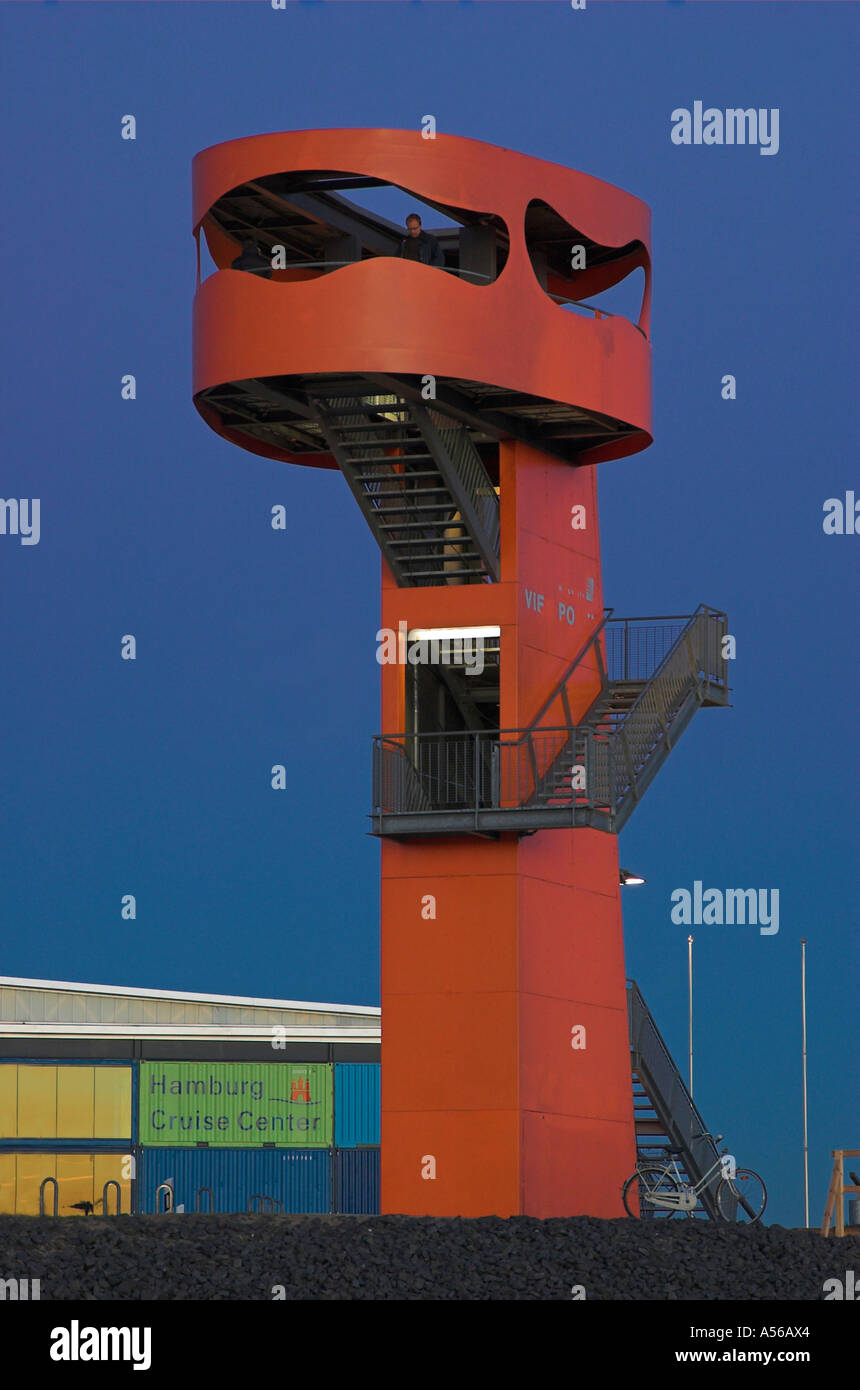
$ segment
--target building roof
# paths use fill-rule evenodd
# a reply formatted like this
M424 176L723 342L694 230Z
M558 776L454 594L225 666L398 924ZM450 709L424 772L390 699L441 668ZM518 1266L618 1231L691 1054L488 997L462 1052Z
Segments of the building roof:
M286 1041L347 1041L379 1043L382 1011L377 1007L292 1001L78 983L0 976L0 1037L79 1037L214 1038L270 1039L275 1036Z

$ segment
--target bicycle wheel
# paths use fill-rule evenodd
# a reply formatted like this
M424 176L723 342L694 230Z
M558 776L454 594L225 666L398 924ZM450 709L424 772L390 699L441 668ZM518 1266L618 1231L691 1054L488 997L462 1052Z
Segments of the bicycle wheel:
M676 1210L658 1207L649 1202L648 1197L658 1197L677 1196L680 1190L677 1181L666 1169L655 1166L642 1166L625 1182L622 1192L623 1205L628 1215L644 1219L667 1218L678 1214Z
M737 1169L734 1178L723 1178L719 1183L716 1194L716 1205L721 1218L727 1221L751 1224L759 1220L767 1204L767 1194L765 1185L760 1176L751 1170Z

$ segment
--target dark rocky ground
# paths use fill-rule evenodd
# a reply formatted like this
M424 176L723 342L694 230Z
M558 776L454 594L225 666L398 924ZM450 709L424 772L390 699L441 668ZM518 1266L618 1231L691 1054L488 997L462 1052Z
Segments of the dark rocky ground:
M466 1219L179 1214L170 1216L66 1219L0 1216L0 1278L40 1278L42 1300L272 1300L275 1285L283 1285L285 1299L338 1300L570 1300L572 1285L584 1286L586 1300L822 1300L824 1281L855 1269L860 1282L860 1237L825 1238L814 1232L771 1226L733 1227L687 1220L644 1222L583 1217L542 1220L527 1217Z

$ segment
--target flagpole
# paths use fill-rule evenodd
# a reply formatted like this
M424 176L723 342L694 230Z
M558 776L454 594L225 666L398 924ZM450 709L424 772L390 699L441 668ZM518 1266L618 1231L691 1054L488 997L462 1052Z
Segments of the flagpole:
M689 1010L689 1025L688 1029L689 1045L689 1094L692 1099L693 1093L693 1005L692 982L692 946L694 938L691 934L688 938L688 988Z
M801 938L802 954L801 968L802 981L802 1071L803 1093L803 1141L804 1163L804 1227L809 1228L809 1191L808 1168L808 1122L807 1099L807 1030L806 1007L806 938Z

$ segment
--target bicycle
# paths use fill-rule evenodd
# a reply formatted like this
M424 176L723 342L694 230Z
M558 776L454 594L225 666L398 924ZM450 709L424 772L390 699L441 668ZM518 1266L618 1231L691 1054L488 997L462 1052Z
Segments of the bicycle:
M657 1159L653 1163L643 1162L625 1183L622 1190L623 1205L628 1216L641 1218L672 1217L679 1213L691 1218L698 1205L700 1192L707 1187L719 1169L724 1174L716 1189L715 1202L717 1212L723 1220L751 1224L759 1220L767 1203L766 1187L760 1176L751 1170L735 1168L733 1158L728 1166L724 1160L727 1155L726 1150L694 1186L683 1183L677 1160L682 1151L678 1148L669 1148L670 1159L663 1167ZM711 1138L717 1144L724 1136L703 1132L694 1138ZM638 1212L632 1208L634 1198L638 1200Z

